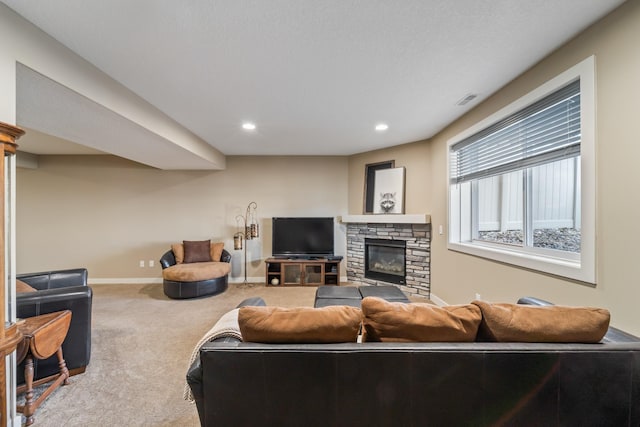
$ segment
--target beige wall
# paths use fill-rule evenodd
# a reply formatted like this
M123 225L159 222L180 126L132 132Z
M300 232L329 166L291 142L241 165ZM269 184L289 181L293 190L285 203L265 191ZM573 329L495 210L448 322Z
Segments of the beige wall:
M264 260L271 252L271 216L337 216L347 213L347 158L340 157L228 157L226 171L163 171L111 156L41 156L38 169L17 169L17 267L18 273L83 266L89 268L90 279L129 278L161 278L161 272L157 259L176 241L205 239L222 240L233 255L233 279L244 278L242 251L233 251L232 237L236 229L235 215L244 214L249 201L257 202L262 231L260 239L248 243L248 276L264 280ZM336 253L345 254L344 226L336 225ZM139 260L155 260L155 268L139 268Z
M593 287L447 250L446 235L434 234L432 245L432 293L448 303L467 303L479 293L483 299L491 301L515 301L519 296L532 295L562 304L602 306L612 310L612 324L640 336L640 319L637 308L640 297L640 280L637 267L640 232L637 225L640 202L635 186L640 180L640 169L636 165L640 155L637 126L640 109L640 56L638 48L640 37L640 1L630 1L538 64L428 142L429 147L416 146L416 152L409 155L414 166L426 172L417 182L407 182L407 201L419 209L425 208L432 216L433 228L447 224L447 141L454 136L591 55L596 56L597 118L597 286ZM362 165L371 161L406 157L408 145L394 149L364 154L350 159L350 211L357 212L361 207L361 194L355 193L361 186ZM422 150L422 161L412 158Z

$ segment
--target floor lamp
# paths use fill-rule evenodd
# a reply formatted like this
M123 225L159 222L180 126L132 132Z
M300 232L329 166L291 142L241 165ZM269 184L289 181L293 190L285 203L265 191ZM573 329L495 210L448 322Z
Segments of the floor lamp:
M256 202L250 202L247 208L244 216L240 215L236 216L237 225L240 229L234 234L234 250L243 250L244 246L244 285L249 285L247 278L247 250L243 242L245 240L251 240L259 238L259 226L257 220L257 206ZM239 227L242 222L242 228Z

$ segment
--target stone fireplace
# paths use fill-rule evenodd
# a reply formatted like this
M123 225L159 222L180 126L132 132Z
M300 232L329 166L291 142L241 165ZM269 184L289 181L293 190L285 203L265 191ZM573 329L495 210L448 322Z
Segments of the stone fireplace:
M431 226L427 219L419 223L385 222L366 222L368 218L377 219L378 215L361 215L363 216L343 217L342 221L347 224L347 280L351 282L375 285L383 285L394 284L399 286L406 294L430 297L430 252ZM404 272L398 271L401 255L397 251L404 251ZM372 266L371 251L372 245L374 258ZM394 217L394 215L384 215L385 219ZM405 276L398 280L400 275ZM397 248L402 245L402 249ZM371 274L373 269L373 278Z

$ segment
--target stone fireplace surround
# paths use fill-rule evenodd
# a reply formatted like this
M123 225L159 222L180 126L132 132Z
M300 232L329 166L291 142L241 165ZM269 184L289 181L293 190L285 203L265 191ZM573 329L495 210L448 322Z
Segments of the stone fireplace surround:
M374 285L386 285L390 283L365 278L365 271L364 246L365 238L382 239L397 239L406 241L406 270L405 285L397 285L401 290L410 295L417 295L430 298L430 256L431 226L429 222L421 223L386 222L364 222L370 220L364 216L357 216L355 221L343 216L342 220L347 226L347 280L351 282ZM383 221L393 221L393 218L384 218ZM371 215L371 221L375 220L376 215ZM388 214L384 217L393 217Z

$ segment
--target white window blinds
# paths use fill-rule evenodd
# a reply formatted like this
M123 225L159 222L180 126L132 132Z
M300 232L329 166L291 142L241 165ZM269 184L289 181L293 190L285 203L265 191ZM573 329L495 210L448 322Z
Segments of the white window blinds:
M553 161L580 155L581 130L580 123L580 80L577 80L508 117L451 146L451 162L450 175L451 183L458 183L505 173Z

